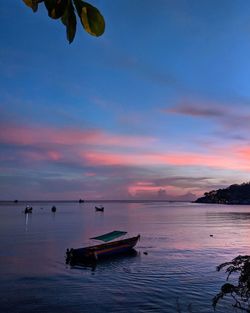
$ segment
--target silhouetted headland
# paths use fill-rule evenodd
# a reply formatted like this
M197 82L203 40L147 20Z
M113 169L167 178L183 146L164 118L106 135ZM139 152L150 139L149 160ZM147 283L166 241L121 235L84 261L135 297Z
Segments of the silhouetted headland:
M203 197L198 198L195 202L198 203L207 203L228 204L250 204L250 182L246 183L243 183L239 185L238 184L234 184L224 189L213 190L209 192L205 192Z

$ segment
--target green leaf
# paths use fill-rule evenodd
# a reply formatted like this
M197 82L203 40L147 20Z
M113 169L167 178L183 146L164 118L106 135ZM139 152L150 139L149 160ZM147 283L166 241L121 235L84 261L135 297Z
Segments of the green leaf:
M100 36L104 33L105 27L105 22L103 17L97 8L81 0L74 0L75 5L82 24L86 31L90 34L94 36Z
M68 4L68 5L61 19L63 23L66 27L67 38L70 44L74 39L76 31L76 25L77 23L73 5L72 4L70 0Z
M68 0L44 0L46 8L47 8L48 13L49 17L54 18L52 19L57 19L63 16L64 13L68 4Z
M32 8L33 12L36 12L38 8L38 4L41 2L43 2L43 0L23 0L23 1L28 7Z

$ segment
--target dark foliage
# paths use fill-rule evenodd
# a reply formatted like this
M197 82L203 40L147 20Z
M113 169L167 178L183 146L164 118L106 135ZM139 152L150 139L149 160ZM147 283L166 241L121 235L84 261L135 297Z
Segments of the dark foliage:
M221 290L213 299L213 306L215 310L217 304L219 300L223 299L224 296L228 295L232 297L233 301L233 306L250 313L249 303L250 297L250 256L248 255L243 256L239 255L231 261L220 264L217 268L218 271L226 267L227 279L228 280L231 274L236 273L239 275L238 280L236 285L228 283L222 284Z
M104 33L105 27L105 22L103 17L98 9L88 3L81 0L24 0L22 1L34 11L32 12L36 12L40 3L44 2L44 4L48 12L48 16L53 19L61 19L62 23L65 25L66 29L67 38L70 44L74 39L76 31L77 21L75 11L78 15L84 29L90 34L94 36L100 36Z
M201 203L211 203L232 204L250 204L250 182L246 183L244 183L239 185L235 184L228 187L224 189L213 190L209 192L204 193L204 197L199 198L194 202Z

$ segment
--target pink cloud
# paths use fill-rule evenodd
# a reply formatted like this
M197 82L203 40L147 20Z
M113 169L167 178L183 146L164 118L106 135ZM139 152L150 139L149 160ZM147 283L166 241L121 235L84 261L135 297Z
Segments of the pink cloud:
M187 151L179 152L175 152L172 148L171 152L152 152L148 151L140 152L139 148L152 148L152 143L157 140L152 137L129 136L123 135L114 135L98 130L62 129L52 127L48 128L25 126L21 126L0 126L0 142L5 143L33 148L38 146L39 149L22 150L18 152L24 160L42 161L45 160L55 161L62 160L80 165L101 166L134 166L138 167L157 166L190 166L209 167L230 170L250 170L250 149L245 146L230 146L223 148L225 149L210 147L210 152L206 153L195 153ZM120 153L107 152L107 147L109 152L113 148L130 148L128 152L118 152ZM93 149L86 150L90 145ZM66 149L65 146L71 147Z
M57 161L61 159L62 157L62 155L56 151L48 151L45 150L41 151L22 151L20 154L20 155L24 160L31 161L29 160L36 161Z
M99 130L86 130L67 128L62 129L50 127L51 128L24 126L11 126L2 125L0 128L0 141L3 143L21 145L53 144L70 145L82 145L80 144L91 145L116 146L121 147L140 147L153 143L157 140L152 137L120 135L115 135Z
M84 176L91 177L93 177L97 175L97 174L92 172L91 172L84 173Z
M239 157L245 159L246 161L250 161L250 148L248 147L236 147L236 149L235 149L237 154L238 154Z
M61 154L59 152L55 151L48 151L48 153L47 154L50 159L56 161L60 159L61 159Z
M140 192L147 193L155 194L156 195L162 190L166 191L166 193L170 193L170 194L175 196L179 196L183 194L183 188L177 188L179 187L169 185L160 187L158 186L153 185L152 181L151 184L152 185L147 185L141 186L139 182L136 182L128 187L129 193L134 196ZM149 182L148 182L149 184L151 183Z
M98 152L93 152L95 151L91 152L85 152L81 153L82 158L90 165L94 166L97 165L97 166L104 165L108 166L113 165L134 165L136 164L136 160L133 161L133 154L131 155L114 154L110 153Z
M131 196L131 197L139 199L145 199L168 200L184 200L191 201L195 199L197 198L193 192L192 188L188 187L189 188L178 187L180 186L167 185L159 187L155 182L151 182L149 181L142 185L140 181L132 183L128 187L128 191Z
M113 166L117 165L122 166L154 166L163 165L186 166L191 166L210 167L223 169L236 170L250 170L250 165L246 162L240 162L236 150L226 150L222 152L221 150L211 152L211 154L191 153L186 152L180 153L158 153L153 154L147 153L142 154L136 153L125 154L113 153L108 153L95 151L89 152L85 152L81 154L82 156L89 165L95 165L99 166L104 165L109 166Z
M139 181L135 184L138 186L142 186L145 187L146 185L146 187L155 185L152 183L154 182L146 181Z

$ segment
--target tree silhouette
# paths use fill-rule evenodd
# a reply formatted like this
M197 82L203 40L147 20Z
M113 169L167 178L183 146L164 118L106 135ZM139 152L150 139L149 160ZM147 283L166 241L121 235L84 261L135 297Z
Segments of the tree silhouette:
M213 306L215 310L217 303L227 295L231 296L234 301L233 306L250 313L250 308L249 304L250 298L250 255L245 255L243 256L239 255L231 261L220 264L217 268L217 272L226 267L227 281L232 274L238 274L238 280L235 279L236 284L226 283L222 285L221 290L213 299Z

